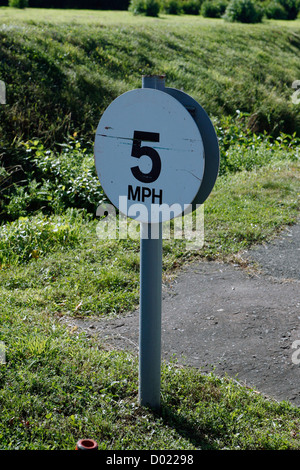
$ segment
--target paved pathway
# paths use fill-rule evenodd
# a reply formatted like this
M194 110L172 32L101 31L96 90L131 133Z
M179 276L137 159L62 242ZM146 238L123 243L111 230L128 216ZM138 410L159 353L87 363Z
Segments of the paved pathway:
M216 262L197 262L185 267L171 284L163 287L162 337L162 358L168 360L175 356L179 362L199 368L205 372L213 371L220 376L226 374L264 394L279 400L286 400L300 407L300 362L300 225L296 225L286 230L270 244L256 247L249 251L242 253L242 257L251 264L258 263L258 269L250 270L233 265ZM100 320L76 321L77 325L94 334L109 347L129 349L138 353L138 341L139 317L137 311L121 318L110 320ZM299 340L299 346L293 348L296 344Z

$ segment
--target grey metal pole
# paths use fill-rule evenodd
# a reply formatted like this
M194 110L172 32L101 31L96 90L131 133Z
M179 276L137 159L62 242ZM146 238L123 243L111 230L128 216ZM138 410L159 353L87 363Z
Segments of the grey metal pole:
M161 314L162 292L162 224L158 224L155 239L151 233L151 224L141 223L141 228L140 267L140 311L139 344L139 401L142 406L148 406L155 410L160 409L161 360ZM164 76L143 76L142 88L152 88L164 90Z
M162 91L164 90L165 86L165 76L163 75L146 75L142 77L142 88L151 88L158 89Z

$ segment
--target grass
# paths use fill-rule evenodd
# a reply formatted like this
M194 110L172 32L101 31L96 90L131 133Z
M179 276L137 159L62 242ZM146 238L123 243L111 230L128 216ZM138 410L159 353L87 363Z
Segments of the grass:
M246 389L230 378L220 378L187 368L178 367L175 363L162 363L162 406L159 414L138 406L137 396L138 386L138 367L136 358L124 352L106 351L92 339L88 339L74 330L68 330L61 325L44 309L29 305L15 303L11 295L7 296L1 314L2 320L1 337L7 345L7 364L0 366L1 399L0 444L1 450L37 450L74 449L77 441L84 436L91 436L98 442L100 450L165 449L185 450L202 449L271 449L282 450L299 448L300 410L284 402L279 403L266 399L254 390Z
M97 344L59 326L45 311L30 308L22 317L8 310L4 311L2 333L9 345L7 354L8 364L1 367L1 390L0 399L2 411L0 431L2 449L74 449L77 440L83 436L94 436L101 449L186 449L288 449L297 448L299 444L299 410L294 409L287 404L268 401L253 391L244 389L231 379L218 379L212 375L206 376L187 368L180 368L173 364L164 364L162 370L162 409L160 415L153 415L149 410L140 408L137 403L137 361L129 354L101 350ZM11 326L18 327L18 337L14 336Z
M213 257L233 254L244 248L248 247L254 243L261 243L269 239L280 230L282 226L295 222L298 216L299 206L299 184L298 163L292 165L278 167L274 166L268 169L268 175L265 168L261 171L245 172L219 180L214 192L206 202L206 210L207 216L205 225L207 242L205 252Z
M6 83L6 106L0 106L0 162L8 172L6 180L10 187L7 196L10 206L4 209L0 206L0 218L9 220L49 205L48 186L43 186L44 195L38 194L32 204L27 204L30 193L37 193L41 175L24 154L23 142L39 140L46 150L52 152L65 142L66 136L75 134L85 144L94 141L95 129L104 110L114 98L131 89L141 87L141 76L148 73L166 73L166 86L183 89L197 100L214 120L216 127L231 127L230 121L236 122L237 110L245 116L240 124L244 131L250 129L258 134L263 131L275 138L282 132L292 135L295 131L300 137L299 106L292 103L292 83L300 77L299 56L300 21L287 22L266 21L258 25L230 24L222 20L205 19L201 17L164 15L159 18L136 17L128 12L72 11L0 8L1 25L0 30L0 79ZM25 181L33 183L29 190L23 188ZM75 198L73 207L83 202ZM64 179L57 191L67 185ZM95 211L92 200L88 210ZM77 184L82 184L81 175ZM1 195L6 198L0 186ZM57 212L53 202L52 209Z
M73 315L107 315L127 311L136 307L139 293L139 242L133 239L119 240L98 240L96 231L99 221L84 217L81 211L73 210L63 216L55 216L43 218L39 215L18 220L0 227L3 267L0 273L1 284L16 295L20 302L34 302L42 308L50 308L53 313ZM164 256L163 263L165 276L169 275L175 267L189 260L197 258L232 260L242 250L254 244L268 240L281 230L283 226L295 223L299 214L299 198L300 192L299 173L300 167L299 162L286 160L268 165L250 172L244 171L219 178L211 195L204 205L204 246L198 251L190 251L183 240L164 240Z
M137 449L277 449L298 449L300 445L300 411L285 402L278 403L236 383L232 378L220 378L188 368L181 368L175 363L162 363L162 407L159 414L138 406L138 365L135 357L127 353L105 350L95 339L79 334L77 329L67 329L59 320L67 316L112 315L134 308L138 301L139 248L137 241L129 240L99 242L95 235L97 223L72 216L79 235L75 246L58 245L53 252L32 259L21 265L19 259L0 271L1 312L1 328L0 339L6 346L7 363L0 366L0 401L2 411L0 425L0 449L74 449L78 438L91 435L100 445L100 449L128 450ZM300 162L284 161L252 171L226 176L219 180L205 208L205 244L200 256L232 258L243 248L274 235L283 225L294 222L298 215L300 187L299 180ZM175 266L185 262L195 255L186 251L181 242L164 240L164 277L172 274Z
M159 19L136 17L128 12L74 11L54 11L29 9L24 11L0 8L1 25L0 32L1 49L0 78L7 83L7 106L1 108L1 138L10 146L14 140L40 137L49 142L61 142L67 132L78 131L82 137L92 138L101 114L111 101L123 92L141 86L141 76L146 73L165 73L167 86L183 89L197 100L211 116L234 115L237 109L249 113L250 127L255 130L265 130L269 133L300 131L299 108L292 103L292 83L299 78L300 70L298 58L300 25L299 20L282 22L267 21L259 25L228 24L224 21L191 16L163 16Z
M139 244L137 240L98 240L97 235L98 220L94 217L97 205L106 198L95 176L90 142L102 111L121 92L140 86L142 73L167 72L167 86L183 88L200 102L214 119L219 138L221 153L220 176L204 208L205 244L199 251L188 250L183 240L163 240L163 269L164 283L184 263L203 258L237 261L241 250L272 238L284 227L298 221L300 188L299 141L296 136L300 108L290 103L292 81L299 78L299 22L265 22L261 25L228 25L222 21L191 17L162 16L158 19L135 17L126 12L67 11L1 8L0 78L7 83L8 106L1 107L2 168L0 174L1 213L0 248L1 341L6 346L6 362L0 365L0 450L74 449L78 438L93 437L102 449L183 449L277 449L300 449L300 410L285 402L279 403L237 383L233 378L221 378L172 363L162 363L162 407L158 414L138 405L138 358L124 352L105 350L97 340L66 327L64 320L69 317L114 317L136 308L139 300ZM267 134L253 134L246 129L250 126L267 129ZM10 180L9 171L15 171L16 180ZM286 126L289 136L282 134Z

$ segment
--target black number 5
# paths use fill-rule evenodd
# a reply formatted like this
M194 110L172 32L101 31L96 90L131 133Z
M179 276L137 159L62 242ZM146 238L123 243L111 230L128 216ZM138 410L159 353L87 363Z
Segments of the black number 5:
M150 157L152 161L152 170L148 173L143 173L137 165L131 168L133 176L141 182L146 183L150 183L155 181L159 177L161 170L161 160L159 155L157 151L151 147L145 146L141 146L141 141L155 142L159 142L159 133L138 131L134 131L133 140L132 150L131 155L136 158L140 158L141 156L146 155Z

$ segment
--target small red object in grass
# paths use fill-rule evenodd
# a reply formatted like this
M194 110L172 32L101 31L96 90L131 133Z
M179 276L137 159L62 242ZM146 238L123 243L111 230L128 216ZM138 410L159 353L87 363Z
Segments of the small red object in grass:
M75 450L96 450L98 449L98 445L95 440L89 439L82 439L77 442Z

